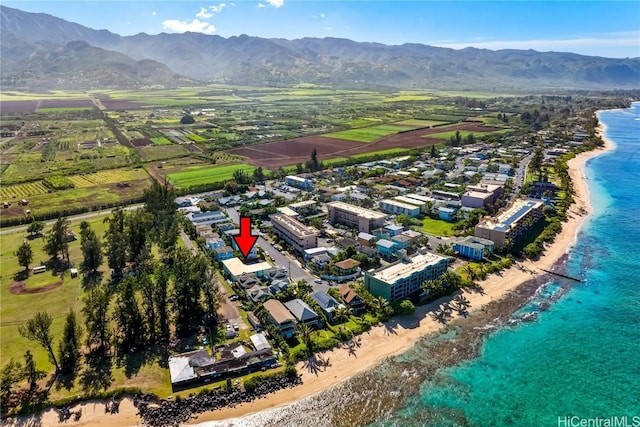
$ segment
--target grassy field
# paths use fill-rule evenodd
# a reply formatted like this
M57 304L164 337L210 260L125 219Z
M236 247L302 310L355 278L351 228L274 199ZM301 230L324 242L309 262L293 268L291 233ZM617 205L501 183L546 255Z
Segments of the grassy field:
M512 130L510 129L499 129L501 130L496 130L485 132L479 132L459 131L462 138L466 137L470 134L474 134L474 136L503 134ZM446 131L444 132L427 135L424 137L439 139L444 140L448 140L456 135L456 131Z
M453 223L442 220L430 218L425 218L421 227L419 227L419 230L433 235L445 237L452 236L454 235L453 227Z
M328 133L321 136L354 141L363 142L367 143L372 142L382 137L400 132L414 129L416 127L410 126L382 125L378 125L378 126L354 129L344 131Z
M224 181L232 179L233 173L237 170L244 170L247 174L251 174L255 167L247 164L233 164L233 165L194 167L185 168L180 172L174 173L167 175L167 179L174 185L179 188L187 188L200 185Z
M398 154L398 155L402 154L406 154L409 150L404 148L391 148L389 149L381 150L358 154L351 156L356 159L364 158L372 156L381 155L393 155Z

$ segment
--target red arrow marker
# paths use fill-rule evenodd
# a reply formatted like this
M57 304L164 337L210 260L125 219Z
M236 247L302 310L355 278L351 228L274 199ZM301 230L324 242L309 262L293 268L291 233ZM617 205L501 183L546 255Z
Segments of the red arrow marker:
M255 244L258 238L257 236L251 235L251 217L240 217L240 234L237 236L232 236L243 256L246 258L251 250Z

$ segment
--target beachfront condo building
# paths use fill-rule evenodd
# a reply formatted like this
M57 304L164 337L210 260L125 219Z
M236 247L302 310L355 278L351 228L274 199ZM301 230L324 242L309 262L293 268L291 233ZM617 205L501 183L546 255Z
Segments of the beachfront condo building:
M492 254L494 249L494 242L490 240L481 238L474 236L467 236L460 239L454 243L453 248L455 252L465 257L476 260L482 260L486 254Z
M272 231L279 237L294 248L298 253L303 254L306 249L314 248L317 247L317 242L318 232L315 228L307 226L295 219L285 214L276 214L270 215L270 219L273 226Z
M387 216L386 214L346 203L337 201L327 203L328 214L330 223L334 225L337 223L343 224L356 229L361 232L369 233L371 230L382 227Z
M544 216L542 210L544 203L537 200L526 200L520 199L515 201L503 212L494 218L485 219L476 225L474 236L490 240L494 242L496 248L500 248L506 245L512 245L533 225Z
M402 259L388 266L373 271L365 273L365 288L375 296L382 297L391 302L400 300L408 297L419 290L421 285L427 280L436 279L446 271L448 267L450 259L433 253L423 251L410 258Z

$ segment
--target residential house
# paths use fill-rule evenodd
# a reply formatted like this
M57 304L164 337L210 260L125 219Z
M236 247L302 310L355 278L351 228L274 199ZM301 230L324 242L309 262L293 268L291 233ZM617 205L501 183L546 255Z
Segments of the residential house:
M376 237L373 235L368 233L362 232L360 232L357 236L357 240L360 244L362 246L367 246L369 247L374 246L374 241L375 243Z
M311 296L313 300L317 303L325 314L329 322L334 323L334 312L345 307L344 304L340 303L328 294L324 292L314 292Z
M234 257L234 253L233 249L229 246L225 246L221 247L218 247L213 250L215 254L216 261L220 261L219 262L230 259Z
M377 249L380 255L384 258L388 260L394 257L397 249L396 243L392 241L385 239L381 239L376 242Z
M271 299L264 302L263 306L267 312L267 316L270 322L274 324L278 329L283 338L289 339L294 337L296 330L296 322L295 318L287 308L279 301L275 299Z
M353 314L358 315L366 310L366 306L364 300L347 284L343 284L339 290L341 297L345 302L352 310Z
M305 178L300 177L291 175L285 177L285 184L292 187L299 188L299 189L309 191L313 189L313 184L312 180Z
M321 322L318 314L309 307L309 305L300 299L294 299L287 302L283 305L296 317L297 321L306 324L311 327L321 328Z

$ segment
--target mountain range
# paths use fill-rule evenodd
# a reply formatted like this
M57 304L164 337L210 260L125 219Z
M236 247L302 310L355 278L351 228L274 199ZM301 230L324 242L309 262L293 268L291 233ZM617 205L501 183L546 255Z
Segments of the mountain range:
M208 83L222 83L259 86L285 86L302 83L311 83L351 88L509 90L545 90L557 88L589 89L640 88L640 58L615 59L558 52L539 52L531 50L493 50L470 48L458 50L418 44L389 45L359 42L336 38L268 39L243 35L226 38L198 33L119 36L106 30L96 30L46 14L26 12L0 5L0 44L1 87L27 90L50 89L132 88L148 86L176 87Z

